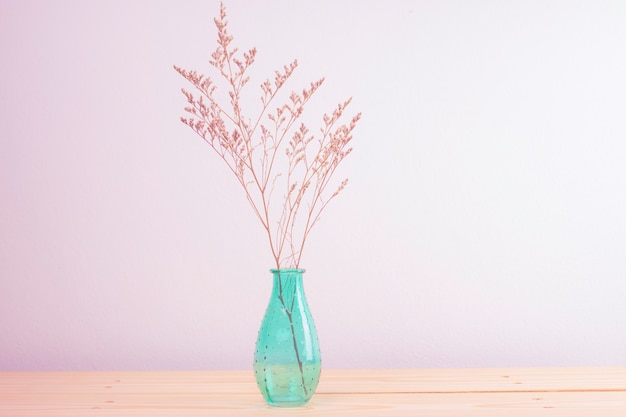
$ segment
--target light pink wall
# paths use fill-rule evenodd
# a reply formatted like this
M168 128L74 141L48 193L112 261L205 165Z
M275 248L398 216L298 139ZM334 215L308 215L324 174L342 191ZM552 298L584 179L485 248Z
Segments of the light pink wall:
M352 183L330 207L310 240L304 262L308 295L321 339L326 368L626 365L626 262L626 24L626 3L619 1L490 2L486 1L247 1L228 2L231 30L242 49L257 45L259 79L296 57L300 61L298 84L326 76L326 83L312 107L320 114L350 95L364 115L354 142L355 150L342 170ZM209 148L178 121L185 103L179 91L185 84L171 65L206 70L215 35L212 19L220 7L217 1L0 1L0 370L249 368L256 334L269 295L271 258L261 231L237 185Z

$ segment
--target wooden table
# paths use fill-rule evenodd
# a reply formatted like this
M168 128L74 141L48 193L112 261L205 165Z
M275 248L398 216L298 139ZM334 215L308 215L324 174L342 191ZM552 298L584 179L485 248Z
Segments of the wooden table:
M174 416L178 417L193 416L362 416L392 417L397 416L481 416L533 417L539 416L626 417L626 367L595 368L452 369L378 370L323 370L317 392L308 405L298 408L281 409L267 406L258 392L251 371L127 372L0 372L0 417L96 416Z

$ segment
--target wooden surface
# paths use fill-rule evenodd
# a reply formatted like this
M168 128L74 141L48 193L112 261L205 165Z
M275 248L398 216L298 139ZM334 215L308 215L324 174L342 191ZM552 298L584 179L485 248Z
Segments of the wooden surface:
M532 417L544 416L626 417L626 367L604 368L567 368L379 370L323 371L317 392L308 405L299 408L281 409L267 406L258 392L251 371L131 372L0 372L0 417L97 416L177 416L326 416L378 416L382 417L405 416L482 416Z

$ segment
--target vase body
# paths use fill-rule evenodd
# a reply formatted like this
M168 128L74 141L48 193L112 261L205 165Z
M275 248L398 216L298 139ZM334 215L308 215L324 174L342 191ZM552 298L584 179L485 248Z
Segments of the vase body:
M321 358L317 332L306 299L302 281L304 270L300 269L271 270L273 277L273 285L269 303L259 331L254 357L254 365L255 377L259 388L267 403L273 406L288 407L300 406L307 403L317 387L321 370Z

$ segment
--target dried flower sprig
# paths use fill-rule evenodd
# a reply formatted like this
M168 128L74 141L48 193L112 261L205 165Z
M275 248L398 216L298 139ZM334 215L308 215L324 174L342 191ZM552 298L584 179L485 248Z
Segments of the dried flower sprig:
M338 166L352 150L349 146L354 129L361 116L358 112L346 125L339 122L352 99L339 104L331 114L325 114L318 138L311 134L308 127L300 120L306 105L323 83L324 77L312 83L300 93L293 91L283 104L276 106L274 102L298 66L297 59L275 72L273 81L266 79L261 85L261 110L255 118L246 117L242 108L243 92L249 81L248 71L255 61L257 50L253 48L239 56L237 48L231 47L233 36L228 32L225 5L221 3L219 18L214 19L217 30L217 49L212 53L210 62L228 87L228 105L221 104L215 94L218 87L211 77L174 66L176 70L194 86L199 96L182 89L189 105L184 110L191 115L180 119L216 151L233 173L244 190L247 199L266 232L277 269L299 267L304 247L311 231L330 201L344 189L348 181L344 179L331 194L327 189ZM280 153L286 155L286 168L282 172L278 169ZM272 205L277 192L282 192L282 207Z

